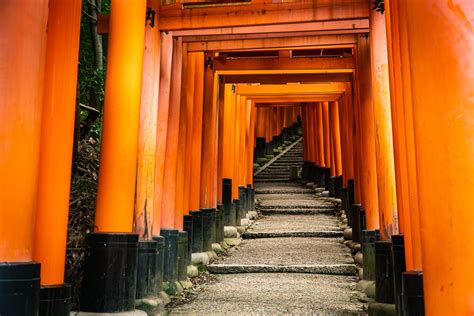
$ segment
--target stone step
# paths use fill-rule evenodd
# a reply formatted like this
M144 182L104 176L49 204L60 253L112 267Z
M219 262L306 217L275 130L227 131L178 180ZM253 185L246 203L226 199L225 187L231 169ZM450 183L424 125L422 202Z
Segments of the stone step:
M242 237L246 239L270 238L302 238L309 237L328 238L343 237L343 231L292 231L270 232L258 232L248 231L243 233Z
M355 296L352 289L356 284L356 280L348 276L289 273L248 273L244 274L214 274L215 281L205 287L205 291L200 292L191 302L174 307L170 312L171 315L301 315L333 315L344 316L366 315L362 304Z
M350 276L356 274L357 269L355 264L320 264L310 265L312 264L304 265L280 265L258 264L211 264L207 266L208 271L215 274L225 274L248 273L299 273L316 274L339 275L346 275Z
M272 209L267 208L269 209L260 209L261 214L264 215L309 215L324 214L328 214L332 215L336 213L334 209L328 209L324 208L318 209Z

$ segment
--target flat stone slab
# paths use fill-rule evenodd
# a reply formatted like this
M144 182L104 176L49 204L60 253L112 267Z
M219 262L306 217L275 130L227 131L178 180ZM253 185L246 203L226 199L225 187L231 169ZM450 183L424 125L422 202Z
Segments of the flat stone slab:
M315 197L312 199L305 200L293 199L263 199L260 203L260 207L265 208L295 208L295 209L302 208L330 208L334 209L336 207L334 203L317 200Z
M247 233L255 233L298 232L337 232L339 235L333 237L342 236L343 232L339 229L337 217L333 216L320 214L310 216L306 215L283 215L265 216L261 218L250 227Z
M229 256L220 258L218 263L227 264L247 264L256 265L260 264L273 265L320 265L343 264L353 264L354 262L349 250L342 242L343 238L318 238L314 237L308 238L272 238L244 239L238 249L229 252Z
M357 272L357 268L355 264L315 265L273 265L259 264L255 265L247 264L249 265L226 264L211 264L207 266L209 272L217 274L253 273L301 273L318 274L341 275L354 276Z
M279 194L269 194L264 197L265 202L269 201L268 202L276 200L289 200L308 201L312 201L316 200L316 197L314 193L309 193L303 192L305 193L293 194L287 194L283 193Z
M293 232L245 232L242 237L246 239L269 238L273 238L296 237L310 237L331 238L344 236L342 231L295 231L297 232L291 231Z
M269 208L261 208L260 212L264 215L304 215L325 214L333 214L335 213L335 209L331 208L321 207L322 208L311 209L307 208L303 209L283 208L279 209Z
M353 291L355 282L352 277L341 276L291 273L293 274L273 273L271 274L234 274L216 275L217 282L204 288L197 298L191 302L177 307L171 310L170 315L251 315L364 315L364 306L357 298L357 293Z

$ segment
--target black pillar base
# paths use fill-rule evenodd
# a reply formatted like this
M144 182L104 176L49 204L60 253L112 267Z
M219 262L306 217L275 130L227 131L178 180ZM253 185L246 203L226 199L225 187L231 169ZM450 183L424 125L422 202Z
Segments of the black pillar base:
M224 207L224 225L227 226L235 226L235 213L232 212L232 179L225 178L221 181L223 181L222 192L222 199Z
M158 249L158 243L153 240L143 240L138 242L137 280L136 298L139 299L154 295L156 295L158 287L157 282L157 277L156 273L157 271Z
M170 283L178 281L178 243L179 231L175 229L162 228L159 234L165 238L164 266L163 280Z
M233 206L235 214L235 226L241 226L241 204L239 199L234 199L233 202Z
M375 241L375 250L376 294L376 298L377 302L382 303L393 304L395 303L394 294L393 270L392 251L392 245L391 241L386 240L382 241Z
M187 268L188 264L187 253L187 249L188 233L185 231L179 231L178 236L177 248L178 264L178 281L182 281L187 279Z
M363 230L361 236L361 248L363 255L363 259L364 257L363 263L364 279L366 280L375 281L375 242L379 240L380 238L379 230Z
M329 184L330 186L330 168L324 168L324 186L326 190L329 190L330 189Z
M352 228L352 241L355 242L360 243L361 226L360 219L360 211L362 208L361 204L353 204L351 208L352 220L351 226Z
M130 233L91 233L86 236L86 245L81 293L80 306L80 310L85 312L108 313L129 311L135 308L137 272L138 246L138 235Z
M224 206L223 204L219 204L217 205L216 216L217 220L216 233L216 242L219 243L224 240Z
M39 316L70 316L71 306L71 286L68 284L58 284L60 285L42 286L40 292L40 301Z
M344 205L344 209L346 210L346 215L348 220L348 224L352 227L353 223L352 205L353 205L355 200L354 193L354 179L348 179L347 188L347 192L346 205Z
M392 260L394 284L394 294L397 313L398 315L402 315L402 300L401 296L402 290L402 273L406 271L405 257L404 238L405 237L401 234L397 235L392 235Z
M165 238L161 236L152 236L153 240L157 242L157 250L156 269L155 273L156 277L156 293L162 292L163 288L163 278L164 272L165 250Z
M11 316L24 316L37 315L39 310L40 292L40 264L35 262L4 262L0 264L0 315Z
M203 223L202 229L203 251L211 251L212 249L212 238L214 225L213 220L215 212L215 209L209 208L203 208L201 209L202 213Z
M193 242L192 243L193 235L193 216L191 215L184 215L183 218L183 230L187 232L187 264L190 265L191 263L192 252Z
M238 195L240 202L240 217L241 219L245 217L246 206L247 202L246 199L247 197L245 191L245 187L243 186L239 186L238 189Z
M198 253L203 251L203 221L202 212L200 211L191 211L190 214L193 218L193 227L192 248L192 253Z
M329 194L331 197L335 197L335 178L337 177L330 177L329 179L328 186Z
M336 176L334 180L335 193L335 197L341 199L342 197L342 176Z
M411 271L402 273L402 294L403 316L414 316L425 315L424 303L423 280L423 275L422 271Z

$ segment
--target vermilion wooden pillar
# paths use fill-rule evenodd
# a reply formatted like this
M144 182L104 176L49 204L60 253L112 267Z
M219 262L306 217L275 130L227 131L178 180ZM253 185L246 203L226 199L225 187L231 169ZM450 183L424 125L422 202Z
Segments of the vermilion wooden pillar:
M175 206L176 210L175 215L175 227L182 227L183 215L188 214L184 207L184 203L185 197L184 193L185 187L185 177L186 145L186 137L188 120L187 97L188 83L189 79L188 75L189 71L187 45L182 45L182 72L181 76L182 80L181 85L180 111L179 118L179 125L178 148L176 171L176 183Z
M407 153L408 149L406 143L406 130L405 125L401 76L400 42L399 39L397 20L389 18L393 13L390 7L390 3L387 2L385 15L389 74L391 107L392 127L394 154L395 177L397 197L397 204L399 224L399 232L404 235L405 253L405 258L410 270L413 265L412 233L411 227L409 187L411 185L408 178L408 168Z
M138 138L140 113L140 101L145 28L143 21L146 11L146 1L136 1L132 7L129 2L114 1L110 17L109 25L107 67L100 160L99 179L96 205L95 222L96 230L100 232L131 232L133 227L133 217L135 201L135 196ZM122 22L126 20L126 25Z
M317 148L318 147L317 140L317 136L316 113L316 105L313 103L306 103L305 107L307 119L308 146L308 150L309 156L308 154L309 161L315 163L315 165L319 165L318 155Z
M191 183L192 155L193 132L194 110L195 76L195 61L197 53L188 53L186 77L186 94L185 98L186 104L186 131L184 171L183 205L184 213L188 214L190 210L190 198Z
M324 136L323 115L323 106L322 102L317 102L316 105L316 117L315 124L316 128L315 135L316 133L317 150L316 150L318 154L317 160L317 164L321 167L326 167L325 160Z
M388 3L391 11L397 14L395 21L398 20L398 24L400 51L401 77L404 116L405 124L404 124L407 152L407 166L409 186L409 198L411 233L411 240L413 252L413 267L407 259L407 269L422 269L422 253L421 244L420 221L420 214L418 194L418 185L416 165L416 155L414 133L413 108L412 100L411 81L408 46L407 23L406 14L406 1L395 2L391 1ZM388 16L391 16L390 11Z
M474 50L474 36L472 26L474 7L473 1L431 1L422 0L413 2L403 1L403 8L407 23L407 38L411 79L412 102L420 216L420 226L423 260L423 279L426 315L472 315L474 311L474 275L471 270L474 265L474 253L472 249L472 241L474 237L473 223L474 195L474 145L474 106L473 102L474 88L474 61L471 57Z
M253 150L255 147L255 130L257 115L257 110L253 101L249 101L250 103L250 120L249 133L250 133L249 137L250 139L248 157L249 161L248 168L247 184L251 184L253 188L254 183L253 182L253 169L254 159Z
M339 122L339 106L338 101L329 103L329 113L330 119L331 133L333 141L333 146L332 144L334 155L334 164L335 176L340 176L342 173L341 147L340 127Z
M241 179L240 177L241 163L241 159L238 157L241 153L240 149L241 145L241 134L243 110L242 99L241 95L237 95L236 99L235 108L235 114L234 137L234 146L233 154L235 155L233 161L233 170L232 193L233 199L238 199L238 186L242 184L240 184Z
M41 264L41 285L63 284L64 278L70 187L76 101L77 66L79 44L81 9L82 2L77 0L66 3L56 0L49 1L48 32L44 82L41 130L41 148L39 158L38 193L36 212L35 242L33 259Z
M375 124L377 175L379 211L380 215L380 235L382 240L390 239L391 235L398 233L398 222L395 179L394 161L392 135L392 128L390 112L390 97L388 71L387 48L384 16L380 13L370 9L370 43L372 67L372 93L374 108L374 120Z
M234 157L235 131L235 127L236 99L236 95L232 88L232 84L225 84L224 89L224 101L222 110L223 114L223 125L218 127L223 130L223 136L222 140L223 144L223 164L222 177L225 178L232 179L233 181L232 185L234 186Z
M217 173L217 125L218 121L217 112L217 93L214 81L214 71L210 65L205 67L204 74L204 87L203 110L202 135L204 141L202 142L201 163L201 168L200 201L200 206L208 208L217 206L214 203L214 196L217 192L214 192L214 182L216 181ZM212 58L211 55L206 55L204 59Z
M360 162L361 200L363 206L366 212L366 226L368 230L379 229L378 195L377 186L377 169L375 151L375 129L373 109L372 94L371 68L369 40L362 37L358 39L357 54L357 71L359 106L360 138L360 154L363 158Z
M224 76L218 76L218 101L217 105L218 117L218 133L217 137L218 141L217 148L218 153L217 162L218 169L217 170L217 203L222 204L222 190L223 168L224 163L223 159L224 141L226 141L224 138L224 124L225 126L224 118L225 96L225 89Z
M161 215L161 210L163 191L163 181L166 152L166 144L168 127L169 103L171 84L171 73L173 54L173 37L171 33L160 32L161 41L160 64L159 82L158 105L155 158L155 182L154 187L153 216L153 220L152 235L160 235L162 213Z
M309 161L309 143L308 122L308 113L307 115L308 110L308 106L304 105L302 108L302 129L303 141L302 139L303 145L303 155L304 161Z
M179 214L176 209L176 186L178 150L179 126L181 99L182 60L182 43L180 38L173 38L173 52L171 73L170 88L168 120L167 128L165 158L164 163L162 191L161 208L161 228L173 228L182 229L182 223L183 219L182 214Z
M135 205L135 224L134 231L138 234L141 239L150 239L152 236L152 228L154 208L154 189L157 119L159 81L160 57L160 33L157 26L158 16L155 16L155 28L148 22L145 27L145 45L143 61L141 98L140 109L140 118L138 142L138 153L136 190ZM147 6L158 12L159 4L159 0L147 0Z
M272 107L267 107L266 110L266 116L265 133L266 141L267 143L271 141L272 140L273 126L273 111Z
M330 137L329 116L329 106L328 102L322 102L322 112L323 134L323 138L324 156L325 166L328 168L332 168L331 161Z
M202 133L203 103L204 66L204 53L200 52L196 53L195 64L194 104L193 107L193 128L191 150L191 173L190 180L191 178L189 198L189 206L190 210L198 210L200 207L200 189L201 167L201 155Z
M32 260L34 239L35 211L37 192L37 182L41 127L41 114L42 110L47 18L48 14L48 1L3 1L0 13L0 28L2 32L0 48L0 66L2 74L0 78L0 121L0 174L0 239L3 243L0 247L0 262L24 262ZM28 25L19 25L18 21L22 20L28 15Z

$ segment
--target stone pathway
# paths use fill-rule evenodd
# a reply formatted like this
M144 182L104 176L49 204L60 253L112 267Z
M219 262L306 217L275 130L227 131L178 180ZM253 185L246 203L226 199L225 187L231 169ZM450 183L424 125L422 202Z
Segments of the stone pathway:
M291 182L289 168L293 166L300 166L302 162L302 146L300 142L263 171L256 175L256 183L256 196L262 216L243 234L244 240L239 246L232 248L227 255L219 258L207 267L215 277L217 282L207 285L194 301L177 307L170 314L203 315L240 315L244 314L273 315L278 314L365 315L364 306L358 299L358 294L355 288L357 280L356 274L357 270L349 250L344 245L341 231L336 217L337 205L333 199L323 197L313 189L296 182ZM284 165L285 171L279 170ZM274 171L278 176L273 178ZM276 166L280 168L267 168Z

